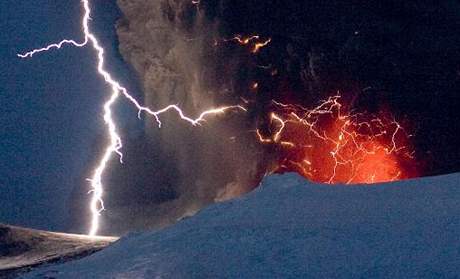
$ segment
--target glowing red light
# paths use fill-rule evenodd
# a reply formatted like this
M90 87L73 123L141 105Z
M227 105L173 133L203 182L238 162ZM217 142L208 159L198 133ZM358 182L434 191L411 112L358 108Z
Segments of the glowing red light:
M279 172L290 171L296 171L312 181L324 183L368 184L398 180L415 176L414 170L403 168L414 160L409 140L410 136L403 127L386 112L381 112L377 115L366 113L350 113L346 107L340 101L340 96L334 96L323 102L315 108L307 109L297 105L291 105L274 102L274 111L271 115L272 129L270 137L262 137L261 131L257 131L260 141L265 144L273 144L280 151Z

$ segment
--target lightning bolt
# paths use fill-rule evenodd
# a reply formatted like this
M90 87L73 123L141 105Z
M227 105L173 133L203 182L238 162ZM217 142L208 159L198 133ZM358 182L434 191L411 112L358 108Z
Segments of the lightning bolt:
M160 129L162 123L160 120L160 115L169 111L175 111L181 119L189 123L194 126L199 125L204 121L207 116L212 115L222 114L229 110L240 110L247 111L242 105L225 106L211 109L202 112L197 118L187 117L178 105L169 105L162 109L155 111L147 107L141 105L134 97L130 95L125 87L121 86L119 82L114 79L105 67L104 54L104 49L99 42L96 36L91 31L89 25L91 12L89 0L80 0L84 10L82 21L82 28L84 36L83 42L78 42L73 40L65 39L58 43L54 43L42 48L34 49L28 52L16 55L21 58L30 58L36 54L54 49L59 49L65 45L69 45L77 47L86 47L89 43L97 54L97 72L112 89L110 96L103 106L104 110L103 118L108 130L109 142L105 149L103 155L89 180L91 185L91 191L92 197L90 202L91 220L90 228L88 234L92 236L96 235L99 229L101 212L105 209L103 199L104 186L102 180L102 176L107 169L107 165L114 154L118 155L121 163L122 161L122 155L121 151L122 145L121 137L118 135L116 124L112 117L112 107L121 95L133 104L138 110L139 119L142 112L154 117Z

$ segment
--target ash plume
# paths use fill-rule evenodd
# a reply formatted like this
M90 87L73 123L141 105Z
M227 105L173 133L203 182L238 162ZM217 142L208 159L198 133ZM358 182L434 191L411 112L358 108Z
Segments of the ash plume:
M246 113L232 112L208 120L195 128L178 120L175 114L164 115L162 128L158 129L155 119L144 117L144 133L126 143L124 148L125 164L111 163L111 174L106 179L110 187L105 194L105 210L100 233L118 234L138 229L163 227L192 214L207 204L238 196L256 187L264 172L268 161L253 135L254 122ZM222 54L213 49L213 39L221 37L218 33L219 23L189 1L117 1L123 15L117 25L120 52L125 60L133 67L144 94L144 104L156 110L170 104L178 104L189 115L197 115L202 111L211 107L242 103L233 85L235 72L240 66L236 64L220 64ZM74 211L81 211L82 207L77 206Z

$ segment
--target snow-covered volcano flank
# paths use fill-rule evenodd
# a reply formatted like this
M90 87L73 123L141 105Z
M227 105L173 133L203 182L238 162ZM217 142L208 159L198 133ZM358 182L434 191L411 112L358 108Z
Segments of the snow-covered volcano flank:
M460 173L443 176L425 178L367 187L322 186L309 183L296 174L274 175L266 177L259 188L244 197L213 205L167 229L161 231L130 234L106 249L81 260L37 270L24 278L105 278L403 278L453 278L460 275Z

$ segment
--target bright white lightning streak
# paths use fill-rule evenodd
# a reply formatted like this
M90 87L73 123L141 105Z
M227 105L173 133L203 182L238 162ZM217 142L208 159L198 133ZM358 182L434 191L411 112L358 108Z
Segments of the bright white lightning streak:
M138 101L128 93L126 88L122 87L111 75L104 67L104 49L99 43L96 37L89 29L89 23L91 10L89 6L89 0L81 0L84 10L84 15L82 21L82 27L84 35L84 41L80 43L73 40L65 39L58 43L51 44L43 48L36 49L17 56L21 58L29 58L38 53L47 51L55 48L59 49L64 45L69 44L78 47L84 47L90 42L97 54L98 61L97 66L98 73L103 77L106 83L112 87L112 92L110 97L104 105L104 120L108 130L110 141L98 165L94 171L92 178L88 179L91 183L91 190L92 196L90 204L90 209L92 217L89 235L93 236L97 234L100 222L99 221L101 213L104 209L104 204L102 199L103 189L102 177L114 152L120 156L120 162L122 162L122 154L120 150L122 147L122 141L116 130L116 126L112 116L111 108L118 98L120 93L136 106L139 112L138 117L142 111L153 116L161 128L160 114L164 113L170 110L175 110L181 119L186 121L194 126L205 120L205 117L212 114L221 114L228 110L234 109L247 110L239 105L221 107L208 110L201 113L198 118L193 119L185 115L178 105L170 105L158 111L154 111L147 107L140 105Z

